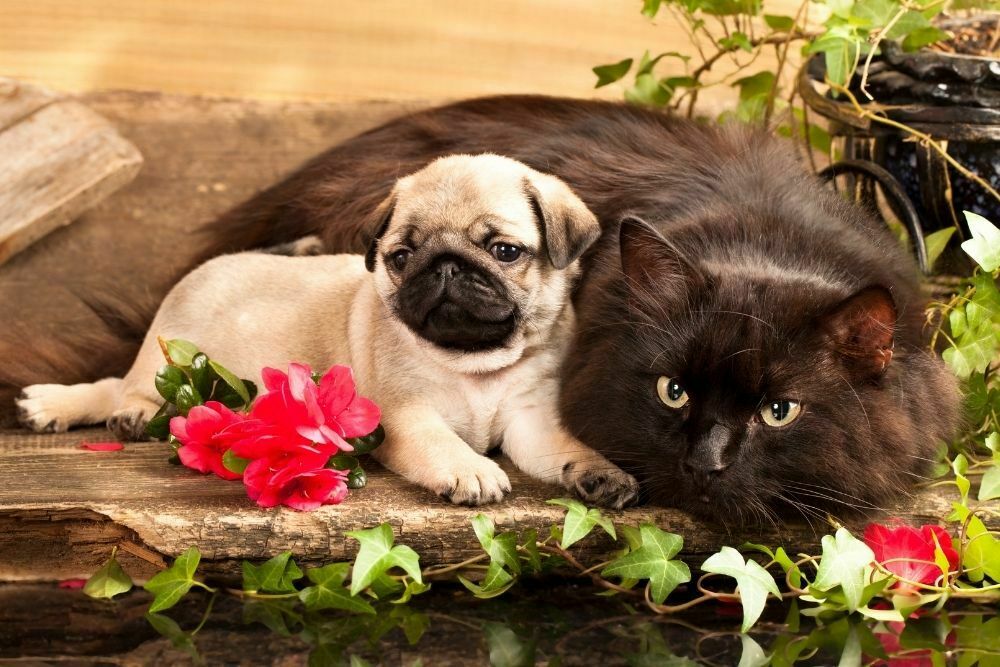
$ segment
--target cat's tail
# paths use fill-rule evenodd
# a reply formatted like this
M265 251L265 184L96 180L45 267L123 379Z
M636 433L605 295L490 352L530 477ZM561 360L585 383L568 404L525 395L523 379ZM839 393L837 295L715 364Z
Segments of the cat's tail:
M74 426L105 423L115 413L121 401L124 385L123 378L107 378L95 382L70 385L50 384L37 384L26 387L16 401L19 421L31 430L44 433L63 432Z

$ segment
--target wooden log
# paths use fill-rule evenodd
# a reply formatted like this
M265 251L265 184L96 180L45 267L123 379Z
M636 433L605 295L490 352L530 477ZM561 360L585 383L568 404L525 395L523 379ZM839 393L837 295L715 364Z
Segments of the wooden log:
M134 178L143 161L137 149L120 135L108 121L77 102L56 100L51 93L35 88L14 88L12 94L3 95L13 85L7 80L0 80L0 185L0 264L56 228L69 224L82 213Z
M357 545L344 532L386 522L392 525L398 541L416 549L424 566L457 562L481 552L469 520L481 511L492 517L502 530L531 528L544 529L561 521L563 510L543 501L567 495L563 489L527 478L502 461L512 480L513 492L501 503L480 508L457 507L372 464L367 488L352 493L344 503L310 512L258 508L247 498L241 484L206 476L167 462L168 448L161 443L131 443L119 452L91 452L80 449L80 441L107 439L105 431L96 429L52 435L0 431L0 465L5 481L0 490L0 581L60 579L87 576L97 569L117 544L124 568L141 581L157 571L165 558L172 558L194 544L201 549L207 573L237 575L241 560L261 561L288 549L305 565L352 559ZM686 538L682 556L696 566L725 544L737 546L746 541L785 546L790 552L817 552L820 539L830 526L797 524L728 530L699 521L682 512L664 508L641 507L609 513L615 521L636 524L647 520ZM890 509L891 514L915 523L936 523L949 513L955 493L941 487L919 493ZM609 552L611 542L597 535L580 544L582 557L595 558ZM859 532L867 521L859 517L844 523ZM1000 529L1000 519L989 518L991 529Z

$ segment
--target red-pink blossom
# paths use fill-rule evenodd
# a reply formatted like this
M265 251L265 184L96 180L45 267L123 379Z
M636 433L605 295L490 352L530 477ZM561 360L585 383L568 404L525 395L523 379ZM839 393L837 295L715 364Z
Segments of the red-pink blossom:
M124 449L124 445L119 442L84 442L80 444L80 448L89 451L102 452L119 451Z
M246 416L232 411L220 402L208 401L204 405L192 407L186 417L181 416L175 417L170 421L170 432L181 442L181 446L177 451L180 460L185 466L204 473L213 473L224 479L238 479L242 476L229 470L223 465L223 455L236 442L246 437Z
M955 570L959 563L959 557L952 544L951 538L943 527L935 525L925 525L919 528L903 525L888 526L871 523L864 532L864 542L874 551L876 561L883 565L886 570L907 581L933 585L943 573L935 562L935 541L940 547L948 562L949 570ZM896 589L907 589L913 587L905 582L897 582Z
M82 589L86 584L87 580L80 578L73 578L64 580L58 582L58 587L62 589L69 589L73 590Z
M347 472L322 467L328 458L324 456L304 455L298 456L286 455L276 459L258 459L249 464L244 473L244 483L249 497L263 507L283 505L302 511L314 510L322 505L340 503L347 495Z

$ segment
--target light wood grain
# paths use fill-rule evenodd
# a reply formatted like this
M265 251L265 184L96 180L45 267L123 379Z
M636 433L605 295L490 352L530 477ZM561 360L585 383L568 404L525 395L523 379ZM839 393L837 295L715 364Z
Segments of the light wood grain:
M142 163L142 157L134 146L120 136L107 121L77 102L67 101L46 104L46 98L30 94L24 103L18 95L12 102L11 118L34 106L36 110L0 133L0 237L0 264L54 229L68 224L84 211L134 178Z
M64 90L122 88L287 100L448 99L488 94L528 92L621 99L621 85L594 90L593 66L641 56L643 50L695 52L685 32L666 9L653 21L642 16L638 0L370 0L287 0L280 2L233 0L90 0L4 0L0 5L0 72L40 81ZM701 96L711 109L732 98L732 91L725 85L705 90ZM766 0L766 13L794 15L798 0ZM665 76L684 73L677 59L666 59L659 66ZM774 53L768 50L756 64L762 69L774 66ZM721 62L718 74L727 72L727 62Z
M529 479L502 460L514 490L502 503L479 508L457 507L372 464L367 488L353 493L343 504L303 513L284 508L260 509L247 498L241 484L208 477L167 462L168 446L158 443L134 443L119 452L89 452L78 447L81 441L107 439L103 429L55 435L36 435L23 432L0 432L0 470L4 470L4 483L0 488L0 580L51 580L86 575L95 570L114 546L129 542L142 548L121 551L122 563L139 579L156 572L155 559L135 555L143 550L172 558L193 544L201 548L207 573L234 574L242 559L262 560L288 549L304 563L314 564L352 558L357 545L344 532L387 522L392 525L398 540L418 550L424 566L461 561L481 550L469 522L479 511L491 516L502 529L544 528L561 520L563 509L545 503L545 499L565 496L565 490ZM782 528L751 528L730 532L670 509L643 507L610 513L616 521L634 524L649 520L686 538L682 557L696 565L721 547L750 541L785 546L790 553L813 552L829 527L790 524ZM919 494L892 508L892 514L917 523L934 523L949 513L953 492L940 489ZM598 535L581 544L580 551L586 559L608 554L611 543ZM856 518L846 523L860 532L866 521ZM1000 519L992 516L990 528L1000 528Z
M0 77L0 132L20 121L50 103L60 98L55 92L39 86L35 86L13 79Z

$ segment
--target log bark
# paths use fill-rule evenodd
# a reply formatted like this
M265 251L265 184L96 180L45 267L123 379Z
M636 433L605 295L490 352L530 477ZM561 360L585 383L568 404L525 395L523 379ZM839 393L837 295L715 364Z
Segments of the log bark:
M18 431L0 432L0 467L5 481L0 491L0 581L56 580L91 575L117 545L123 567L138 580L147 579L167 561L194 544L202 551L205 574L229 577L238 575L241 560L261 561L289 549L302 564L313 565L354 558L356 542L344 533L386 522L392 525L397 541L415 548L424 566L455 563L482 552L469 522L479 511L491 516L502 530L533 528L547 531L549 525L561 523L563 510L544 501L567 495L565 490L528 478L501 461L511 478L514 491L501 503L480 508L457 507L369 462L368 486L352 493L343 504L302 513L285 508L261 509L248 499L241 484L203 475L167 462L169 448L163 443L130 443L120 452L93 452L81 449L80 442L108 439L103 429L93 429L53 435L39 435ZM615 521L633 524L648 520L686 539L682 557L696 566L724 545L737 546L747 541L784 546L791 553L818 553L820 537L833 529L825 524L751 527L729 532L672 509L641 507L609 513ZM950 487L925 490L889 509L891 514L913 523L936 523L948 514L956 496ZM597 534L580 544L581 559L593 559L607 554L613 543ZM855 517L845 524L859 532L867 520ZM988 518L991 529L1000 529L1000 519Z

